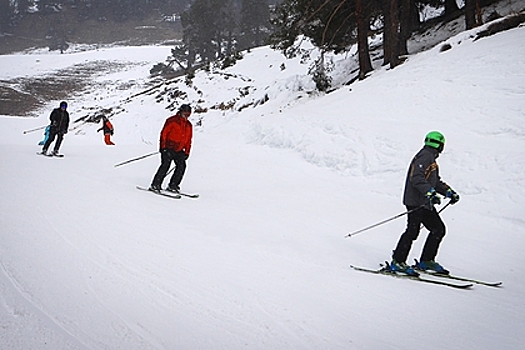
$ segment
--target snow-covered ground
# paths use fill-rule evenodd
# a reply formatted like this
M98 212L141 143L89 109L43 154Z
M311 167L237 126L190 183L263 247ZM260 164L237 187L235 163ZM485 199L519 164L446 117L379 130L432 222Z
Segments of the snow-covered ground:
M129 62L129 67L97 77L100 87L68 98L72 121L103 108L114 108L115 147L104 146L97 124L73 123L62 147L63 159L36 156L43 132L21 133L47 124L49 114L59 101L51 101L38 118L0 117L0 345L1 349L491 349L522 349L525 341L525 278L523 274L525 238L525 26L472 42L472 30L447 39L453 49L440 53L439 46L411 57L394 71L379 67L369 78L323 96L308 93L314 86L305 75L308 67L267 48L255 49L235 66L212 74L199 73L190 88L182 82L172 84L187 93L187 101L207 108L221 101L234 101L237 109L194 114L194 143L182 189L200 193L200 199L172 200L135 190L136 185L148 186L160 162L157 155L115 169L119 162L156 151L159 132L169 113L167 95L144 94L129 98L145 90L149 68L169 55L168 47L114 48L63 55L44 53L0 56L0 79L48 73L75 64L97 60ZM355 272L348 264L373 267L388 259L405 225L404 217L350 238L344 235L405 211L401 199L406 170L413 155L419 150L426 132L439 129L448 139L439 161L442 178L462 196L460 202L442 212L448 231L437 259L455 274L505 282L502 288L476 286L468 291ZM409 257L418 258L427 231L423 230Z

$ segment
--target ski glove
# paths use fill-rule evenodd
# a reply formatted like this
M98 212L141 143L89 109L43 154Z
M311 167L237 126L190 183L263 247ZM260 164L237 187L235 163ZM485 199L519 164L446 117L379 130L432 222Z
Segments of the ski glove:
M441 200L437 194L436 190L434 188L430 188L430 189L425 195L429 200L431 205L433 205L437 204L437 205L441 204Z
M450 188L446 191L445 197L448 198L450 198L450 204L454 204L459 201L460 197L455 191Z

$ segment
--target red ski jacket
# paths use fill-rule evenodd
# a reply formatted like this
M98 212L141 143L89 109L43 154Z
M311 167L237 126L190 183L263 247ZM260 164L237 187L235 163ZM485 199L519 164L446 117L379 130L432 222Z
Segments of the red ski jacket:
M192 142L192 124L187 119L183 117L177 111L177 114L167 119L161 132L160 137L160 149L168 148L177 152L182 151L189 156Z

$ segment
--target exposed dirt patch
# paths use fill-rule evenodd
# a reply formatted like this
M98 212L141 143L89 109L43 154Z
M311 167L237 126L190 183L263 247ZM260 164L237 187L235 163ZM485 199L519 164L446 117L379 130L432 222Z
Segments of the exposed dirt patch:
M28 112L36 109L40 104L38 100L30 94L22 92L4 84L7 83L4 81L0 81L0 115L23 116L29 116Z
M120 63L100 60L76 65L57 71L51 75L45 75L28 78L17 78L9 80L0 80L0 115L18 116L29 117L35 116L36 111L50 100L61 100L66 99L87 89L99 88L101 84L96 82L95 78L102 75L128 69L131 63Z
M109 21L79 20L75 10L65 5L60 13L43 16L36 14L31 14L24 17L10 33L0 33L0 54L8 54L26 50L51 46L57 28L68 44L78 47L95 45L110 46L117 43L121 45L131 45L172 44L181 38L180 22L163 22L158 15L140 20L132 20L120 23ZM79 64L45 75L30 77L19 77L8 80L0 80L0 115L32 117L49 101L58 100L67 100L89 89L93 91L104 88L104 83L97 82L96 78L109 73L125 70L131 67L132 63L120 63L100 60L95 62ZM127 88L135 82L122 82L121 88Z

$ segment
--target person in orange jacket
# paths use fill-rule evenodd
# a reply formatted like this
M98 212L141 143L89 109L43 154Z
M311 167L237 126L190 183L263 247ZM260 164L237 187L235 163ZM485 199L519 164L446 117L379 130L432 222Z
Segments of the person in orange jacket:
M188 119L192 111L191 107L187 104L183 104L179 108L178 112L173 116L167 119L161 132L160 137L160 143L161 163L153 179L149 190L156 192L161 190L162 183L170 167L172 160L175 164L175 170L171 178L168 186L165 190L178 193L180 190L180 185L186 169L186 161L189 157L192 144L193 127L191 123Z
M111 141L111 137L114 133L114 129L113 126L109 120L106 116L101 115L100 117L102 122L102 127L97 130L97 132L103 130L105 144L108 145L116 145Z

